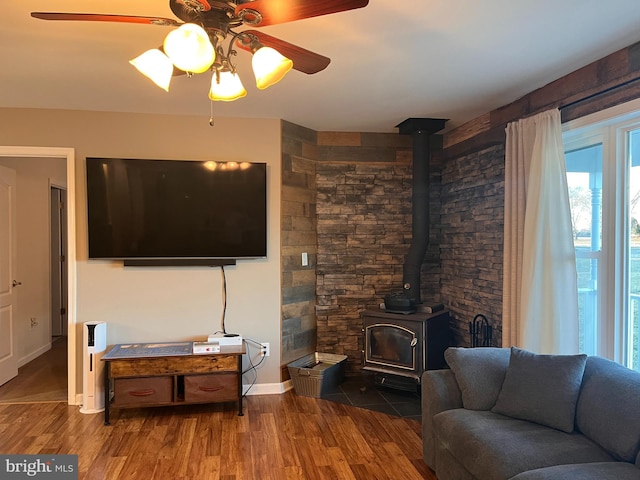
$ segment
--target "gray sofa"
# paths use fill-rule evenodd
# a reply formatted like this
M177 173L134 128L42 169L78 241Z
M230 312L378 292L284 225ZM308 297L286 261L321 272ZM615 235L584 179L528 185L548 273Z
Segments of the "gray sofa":
M450 369L425 371L422 378L423 457L425 461L435 472L439 480L525 480L570 479L617 480L640 479L640 374L601 357L536 355L516 348L449 348L444 354Z

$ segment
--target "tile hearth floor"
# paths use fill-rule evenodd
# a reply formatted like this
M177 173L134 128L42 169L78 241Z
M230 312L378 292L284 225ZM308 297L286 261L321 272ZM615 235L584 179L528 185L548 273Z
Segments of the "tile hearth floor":
M376 385L371 375L362 375L360 376L347 376L342 383L330 392L324 393L321 398L332 401L414 420L421 421L421 398L417 391L413 392Z

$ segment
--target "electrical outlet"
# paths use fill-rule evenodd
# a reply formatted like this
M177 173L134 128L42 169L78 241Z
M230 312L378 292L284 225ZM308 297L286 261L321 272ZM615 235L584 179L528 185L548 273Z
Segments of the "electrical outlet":
M38 321L37 321L36 317L31 317L30 320L31 324L31 328L33 328L37 326L38 325Z
M262 344L261 342L261 352L263 356L270 356L270 343L266 342L267 343L263 342Z

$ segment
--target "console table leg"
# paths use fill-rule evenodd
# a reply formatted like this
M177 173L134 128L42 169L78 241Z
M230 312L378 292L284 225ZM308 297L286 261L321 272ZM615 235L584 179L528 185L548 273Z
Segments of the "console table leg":
M242 373L242 355L238 355L238 364L237 368L238 374L238 416L243 416L243 396Z
M104 425L110 425L109 413L110 393L110 366L109 362L104 362L106 363L105 368L105 373L104 396L104 400L105 404L104 409Z

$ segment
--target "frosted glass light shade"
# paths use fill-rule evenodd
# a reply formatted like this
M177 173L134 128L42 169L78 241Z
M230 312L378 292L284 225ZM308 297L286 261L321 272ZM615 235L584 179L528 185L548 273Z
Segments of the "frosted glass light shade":
M158 49L152 49L145 52L139 56L129 61L141 73L150 79L161 88L168 92L173 72L173 64L169 58Z
M209 98L214 101L234 101L247 95L247 92L237 74L226 71L222 71L219 75L219 83L215 73L214 73L209 94Z
M262 47L254 53L252 60L252 66L256 80L256 84L259 89L265 89L274 84L280 81L293 66L293 62L279 53L278 51L270 47Z
M164 41L163 47L166 54L177 68L186 72L197 73L202 73L209 69L215 60L215 50L206 31L198 25L187 23L182 25L177 29L170 32L166 37Z

